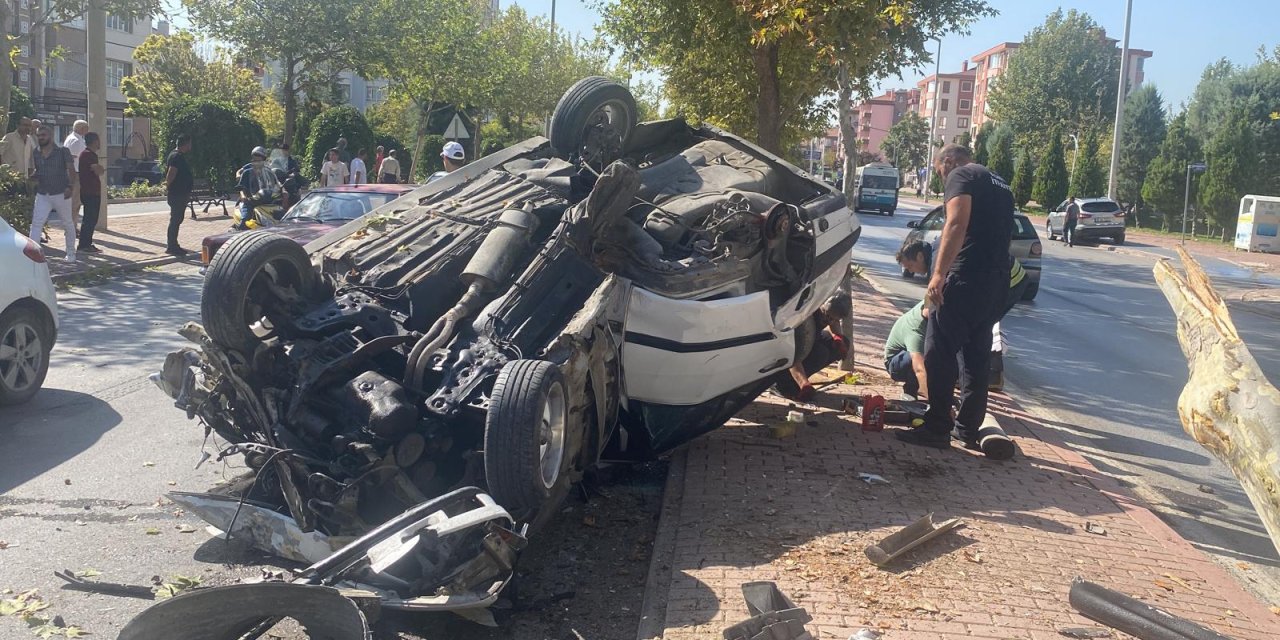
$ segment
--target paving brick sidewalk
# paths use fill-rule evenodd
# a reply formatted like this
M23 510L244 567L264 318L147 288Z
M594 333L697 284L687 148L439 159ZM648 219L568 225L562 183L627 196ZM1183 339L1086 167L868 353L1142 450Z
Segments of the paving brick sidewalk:
M69 264L61 259L65 256L61 227L48 226L47 231L51 241L42 247L49 258L50 270L56 282L88 274L103 274L108 271L173 263L178 259L165 254L168 217L166 213L135 215L110 219L110 229L97 229L94 235L94 244L104 251L99 254L77 252L77 264ZM230 230L231 218L212 211L200 214L196 220L187 217L180 228L179 242L182 247L195 252L185 259L198 263L201 240L207 236Z
M1060 627L1098 626L1073 612L1066 599L1072 579L1079 575L1242 640L1280 637L1280 619L1087 461L1062 446L1012 400L999 396L993 410L1020 446L1014 461L997 463L958 448L943 452L902 445L888 433L862 433L852 418L837 411L843 397L893 389L879 368L882 342L898 311L861 280L856 293L856 352L862 385L828 387L817 399L809 422L791 439L773 440L767 427L787 412L787 402L767 395L723 428L690 444L673 464L673 477L664 506L646 608L649 636L676 639L721 637L722 629L747 617L739 585L752 580L773 580L815 619L809 628L818 638L847 638L863 626L881 630L886 638L1057 638ZM938 518L963 517L966 526L901 559L887 570L876 569L863 555L863 548L932 511ZM869 486L856 478L858 472L880 474L892 484ZM1105 536L1084 531L1090 521L1105 529Z

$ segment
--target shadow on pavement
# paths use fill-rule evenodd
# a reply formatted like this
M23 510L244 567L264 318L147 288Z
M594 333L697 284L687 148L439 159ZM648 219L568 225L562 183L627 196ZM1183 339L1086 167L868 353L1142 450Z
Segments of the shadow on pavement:
M0 448L0 493L6 492L64 463L95 444L103 434L121 423L121 416L107 402L84 393L59 389L44 388L29 402L21 406L0 408L0 436L4 441L4 446Z

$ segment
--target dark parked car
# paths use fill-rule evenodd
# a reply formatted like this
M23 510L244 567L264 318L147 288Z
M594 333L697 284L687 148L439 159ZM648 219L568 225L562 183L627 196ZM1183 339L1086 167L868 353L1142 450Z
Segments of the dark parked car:
M160 185L163 181L164 175L160 168L160 163L157 161L139 161L134 163L132 167L123 171L121 181L122 185L130 185L141 182L150 185Z
M228 444L222 455L242 455L255 476L221 494L174 494L173 499L219 528L279 555L315 563L305 574L321 585L347 584L380 595L383 608L454 611L488 607L503 589L527 534L555 516L571 484L601 460L649 459L722 425L810 352L819 329L814 317L844 281L860 227L841 193L748 141L709 126L692 127L682 119L637 123L635 100L622 85L596 76L571 86L555 109L546 138L536 137L472 163L302 247L279 234L255 231L236 235L212 258L204 283L200 324L190 323L181 331L195 346L169 355L156 381L183 411ZM339 540L366 535L328 557ZM207 631L206 621L181 621Z
M268 228L270 232L285 236L303 245L404 195L417 186L406 184L363 184L359 185L345 185L312 189L276 224ZM201 247L201 261L207 265L222 245L240 231L234 231L205 237Z

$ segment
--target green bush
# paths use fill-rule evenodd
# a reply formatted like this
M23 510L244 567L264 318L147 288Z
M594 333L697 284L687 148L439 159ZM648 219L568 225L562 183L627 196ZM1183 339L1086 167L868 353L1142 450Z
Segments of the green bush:
M422 153L414 180L419 183L424 183L429 176L436 172L444 169L440 154L446 141L441 135L430 134L423 137ZM405 172L409 171L410 163L402 159L401 164Z
M9 107L9 118L5 132L7 133L16 129L18 122L22 117L35 118L35 112L33 104L29 96L22 90L15 86L12 90Z
M206 179L217 189L231 189L235 183L235 174L242 166L250 161L252 148L265 143L265 134L260 124L227 104L203 99L181 98L165 108L157 124L157 137L161 142L161 154L166 157L173 148L178 133L189 133L192 137L192 150L187 159L197 180Z
M25 182L18 174L6 164L0 166L0 216L20 233L27 233L30 228L34 200Z
M525 124L522 130L518 124L514 122L505 127L501 121L495 121L486 122L480 129L481 141L481 157L486 156L504 149L524 140L542 133L538 126L531 124Z
M136 182L126 186L108 186L108 200L114 200L155 197L166 195L166 189L163 184L151 185L141 182Z
M336 146L337 139L344 136L348 141L347 150L353 157L361 147L369 151L371 158L375 148L375 138L364 116L352 106L341 106L325 110L311 122L306 148L300 159L303 164L304 171L310 171L310 176L318 176L328 150Z

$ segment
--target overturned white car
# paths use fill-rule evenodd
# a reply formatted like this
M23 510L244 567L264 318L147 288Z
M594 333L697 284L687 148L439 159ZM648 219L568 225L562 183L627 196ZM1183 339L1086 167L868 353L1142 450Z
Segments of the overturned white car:
M197 347L171 354L157 381L187 413L228 443L223 455L242 454L256 474L223 495L176 494L175 498L218 527L293 559L314 562L408 509L448 495L433 520L400 517L340 572L327 572L324 584L346 579L382 594L385 607L453 609L488 605L506 581L524 530L553 514L569 485L600 460L649 459L724 423L808 353L819 330L812 317L843 280L860 226L840 193L753 144L711 127L691 127L680 119L636 124L634 101L624 87L603 78L588 78L570 88L555 111L548 139L535 138L480 160L302 247L266 232L236 235L214 258L205 277L201 323L182 331Z

